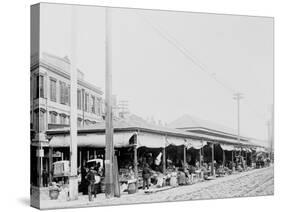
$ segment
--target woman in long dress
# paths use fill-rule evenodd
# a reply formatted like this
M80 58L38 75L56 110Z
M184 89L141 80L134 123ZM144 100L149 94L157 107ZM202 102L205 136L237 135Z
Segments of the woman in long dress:
M175 168L173 168L173 172L171 174L170 182L170 186L174 187L178 186L177 179L177 172Z

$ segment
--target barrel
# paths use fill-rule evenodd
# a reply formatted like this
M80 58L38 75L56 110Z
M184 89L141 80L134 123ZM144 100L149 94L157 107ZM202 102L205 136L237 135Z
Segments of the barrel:
M133 183L128 183L128 194L131 194L136 193L136 182L131 182Z

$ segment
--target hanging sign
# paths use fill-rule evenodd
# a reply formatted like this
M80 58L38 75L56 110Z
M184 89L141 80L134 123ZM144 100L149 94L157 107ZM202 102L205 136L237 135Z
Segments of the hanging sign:
M36 151L36 156L39 157L44 157L44 149L40 149Z

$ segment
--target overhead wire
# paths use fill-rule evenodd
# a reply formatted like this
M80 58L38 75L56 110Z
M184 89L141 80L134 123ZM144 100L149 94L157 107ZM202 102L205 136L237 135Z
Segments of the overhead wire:
M217 78L215 73L211 73L207 71L205 67L188 51L184 45L180 43L177 39L158 25L158 27L150 21L148 17L147 16L136 11L136 14L143 18L142 20L144 20L147 24L151 26L152 29L161 37L173 46L187 59L192 62L195 66L199 68L200 71L204 73L216 82L226 90L233 95L236 92L233 88ZM255 113L256 118L261 119L263 122L265 119L265 117L253 109L253 108L255 108L248 105L247 106L252 113ZM249 105L249 100L248 103Z
M152 27L155 31L159 35L165 40L167 41L173 46L180 51L181 54L199 68L199 70L206 74L211 78L214 80L223 87L230 92L234 93L235 92L232 88L228 86L223 82L218 79L214 73L212 73L208 72L204 66L199 62L197 60L181 43L170 34L166 31L165 33L162 27L161 28L156 26L144 15L138 12L137 13L138 15L142 17L145 22Z

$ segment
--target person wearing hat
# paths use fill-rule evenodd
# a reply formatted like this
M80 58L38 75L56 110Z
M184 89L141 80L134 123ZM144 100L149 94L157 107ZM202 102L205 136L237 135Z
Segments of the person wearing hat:
M85 178L87 178L85 179L89 182L88 189L88 193L89 201L92 201L92 193L94 193L94 198L96 198L95 180L96 170L95 172L94 167L91 167L87 174Z

